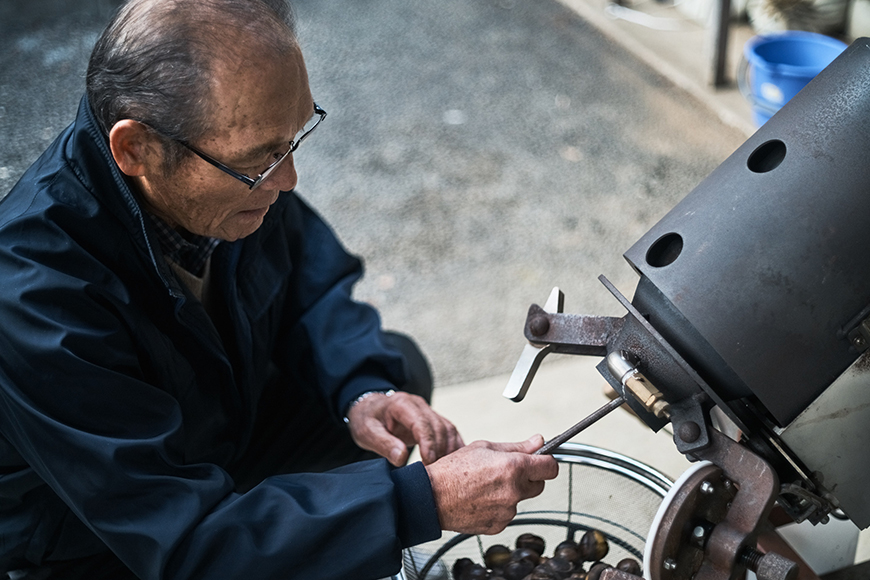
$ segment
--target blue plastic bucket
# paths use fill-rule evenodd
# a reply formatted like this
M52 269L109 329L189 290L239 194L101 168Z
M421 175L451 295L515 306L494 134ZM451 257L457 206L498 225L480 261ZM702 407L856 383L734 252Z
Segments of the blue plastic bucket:
M788 31L780 33L754 36L744 45L744 57L747 67L738 75L741 91L751 104L755 123L758 128L848 47L843 42L821 34L803 31Z

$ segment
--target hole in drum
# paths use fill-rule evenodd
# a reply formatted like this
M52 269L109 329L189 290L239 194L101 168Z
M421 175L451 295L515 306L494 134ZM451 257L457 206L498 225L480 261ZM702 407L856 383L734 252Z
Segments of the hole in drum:
M646 260L649 265L655 267L664 267L673 263L679 256L683 248L683 239L678 233L670 233L665 235L655 242L649 249L646 256Z
M749 157L747 164L749 169L755 173L765 173L774 169L780 165L786 156L786 147L785 143L779 140L771 140L758 147Z

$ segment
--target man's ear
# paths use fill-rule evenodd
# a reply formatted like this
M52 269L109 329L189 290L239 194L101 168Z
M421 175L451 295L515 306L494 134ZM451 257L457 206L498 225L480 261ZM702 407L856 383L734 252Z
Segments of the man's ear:
M124 119L116 123L109 132L109 143L112 154L117 164L123 173L131 177L143 176L158 162L161 149L156 137L142 123L129 119Z

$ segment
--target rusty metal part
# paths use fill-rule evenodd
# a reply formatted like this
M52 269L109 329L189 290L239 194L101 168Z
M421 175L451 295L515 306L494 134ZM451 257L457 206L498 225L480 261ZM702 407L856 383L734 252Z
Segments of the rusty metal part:
M733 499L735 491L733 485L726 485L720 468L714 465L708 465L701 468L684 482L670 503L655 534L646 541L653 543L650 553L649 569L653 580L672 580L692 578L702 565L705 558L705 546L691 541L687 533L699 525L707 527L714 526L725 519L728 505ZM709 532L705 536L709 542Z
M602 573L599 580L638 580L642 578L640 577L620 570L616 568L606 568Z
M525 328L525 337L532 344L549 346L556 353L593 356L605 356L607 352L607 344L622 327L624 319L604 316L589 316L573 314L551 313L533 303L528 310Z
M653 580L738 580L749 565L760 564L754 556L755 541L761 526L767 519L779 490L779 480L772 468L761 458L717 431L710 431L711 445L695 454L697 458L712 462L693 473L677 491L664 513L657 530L651 533L651 543L649 569ZM769 580L791 580L794 566L783 558L769 557L761 569ZM703 542L691 538L692 532L699 526L704 527Z
M798 575L799 568L797 563L778 554L773 552L763 553L752 547L746 547L739 556L740 563L748 569L756 573L759 580L796 580Z
M559 446L578 434L623 404L625 400L622 396L618 396L607 403L594 412L548 442L533 454L538 455L545 455L552 454Z

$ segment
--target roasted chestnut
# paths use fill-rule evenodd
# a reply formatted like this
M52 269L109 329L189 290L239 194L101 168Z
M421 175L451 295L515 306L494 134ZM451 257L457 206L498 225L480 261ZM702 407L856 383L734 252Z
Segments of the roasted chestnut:
M474 563L471 559L467 558L458 558L454 563L452 569L452 576L454 580L461 580L462 574L465 569L470 567L474 565Z
M490 569L503 568L511 559L512 551L506 546L499 544L495 544L487 549L484 555L484 563L486 567Z
M479 564L473 564L473 565L465 568L461 575L461 580L489 580L490 576L488 570L483 566Z
M561 577L557 575L550 570L542 566L538 566L533 570L531 574L523 580L561 580Z
M560 543L556 548L554 552L554 557L562 558L578 565L583 562L580 556L580 552L576 543L570 540L567 540Z
M615 567L620 570L627 573L637 576L641 576L641 566L635 559L631 558L625 558L617 563Z
M545 542L543 538L534 534L528 533L524 533L516 538L516 549L524 548L529 549L535 552L540 556L545 552Z
M533 563L527 560L512 560L502 569L502 576L507 580L522 580L532 572L535 567Z
M591 567L586 576L586 580L599 580L600 577L604 570L612 567L602 562L598 562Z
M577 543L570 539L561 542L556 546L552 558L544 555L545 541L542 537L526 532L516 538L516 548L512 550L506 545L496 544L489 547L483 555L484 565L477 564L468 558L460 558L455 561L452 570L453 580L600 580L603 571L613 567L601 561L610 550L606 536L598 530L588 530ZM625 558L616 565L619 570L637 576L641 575L641 568L638 562L631 558ZM591 562L588 573L583 568L584 562Z
M575 567L573 563L560 557L554 557L549 559L546 563L539 566L539 568L543 568L552 572L558 580L563 580L569 576L573 571Z
M540 562L541 557L539 553L528 548L518 548L511 553L510 559L514 561L527 561L531 563L532 567L537 566Z
M582 537L578 545L579 547L580 555L584 561L589 561L594 562L599 561L605 557L609 550L609 546L606 538L603 533L597 530L588 530Z

